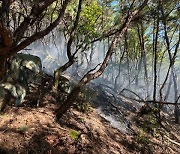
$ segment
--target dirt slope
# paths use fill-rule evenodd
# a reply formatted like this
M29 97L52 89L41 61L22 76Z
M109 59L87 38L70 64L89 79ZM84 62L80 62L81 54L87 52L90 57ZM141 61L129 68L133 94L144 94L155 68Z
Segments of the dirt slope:
M17 108L13 107L6 110L6 114L0 115L0 153L9 153L11 154L20 153L24 154L29 153L34 154L51 153L55 154L74 153L80 153L95 154L99 153L103 154L136 153L144 153L148 152L143 149L142 145L136 143L134 137L123 134L118 130L111 127L107 121L106 121L97 114L96 110L92 108L88 114L84 114L72 109L63 118L58 124L55 120L54 111L55 106L56 105L52 104L41 108L35 108L25 107ZM162 147L159 150L159 146L156 145L156 149L153 150L152 153L158 153L164 151L161 149L165 148L166 153L178 153L178 149L174 149ZM157 143L160 141L156 141ZM158 144L162 145L161 143Z
M137 134L125 134L114 128L110 124L110 123L100 116L97 109L90 107L89 112L83 113L78 111L74 108L71 108L67 114L59 121L55 121L55 111L58 107L58 103L50 92L46 89L43 90L47 91L42 95L40 107L32 104L37 104L37 99L39 96L32 93L28 96L26 101L23 107L10 107L6 108L5 112L0 115L0 154L14 154L18 153L23 154L90 154L111 154L152 153L161 153L165 154L180 153L180 147L175 143L173 143L167 139L161 137L163 136L154 136L149 133L145 135L138 127L135 122L132 121L132 126ZM169 124L169 128L174 134L175 138L169 137L174 140L179 142L179 126ZM132 116L129 112L127 116Z
M94 109L88 114L84 114L72 109L70 111L58 124L55 120L54 111L55 106L52 104L42 108L33 108L27 107L15 108L15 107L7 109L5 114L0 116L0 153L37 153L100 153L126 153L126 147L121 144L126 136L122 134L117 130L111 127L108 122L103 119L98 115ZM73 137L73 131L75 135Z

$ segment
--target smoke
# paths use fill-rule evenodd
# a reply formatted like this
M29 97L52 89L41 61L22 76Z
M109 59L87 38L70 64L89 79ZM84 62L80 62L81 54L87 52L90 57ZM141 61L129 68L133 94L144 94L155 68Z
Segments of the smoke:
M122 93L122 94L128 97L139 99L134 93L138 95L141 98L145 100L147 99L152 100L153 96L154 82L153 65L152 60L153 62L152 56L148 55L147 60L147 73L148 77L145 79L145 71L143 63L140 69L138 67L139 63L139 59L128 59L125 53L124 57L121 62L119 60L122 55L123 51L116 51L117 53L113 55L105 71L102 76L92 81L93 82L100 85L105 85L113 89L119 93L124 89L128 89ZM40 40L34 43L27 48L27 49L22 52L38 56L42 59L43 70L47 73L53 75L53 72L68 61L68 58L66 54L66 48L67 42L62 33L56 33L56 35L52 37L50 35L45 38L45 40ZM90 70L102 63L109 46L108 39L103 41L94 43L93 45L89 46L89 48L83 52L79 52L76 58L76 62L65 72L74 77L74 75L81 77ZM100 107L97 110L100 116L106 119L113 127L119 129L122 133L127 133L128 129L126 123L116 118L116 115L111 114L107 116ZM157 72L158 75L157 80L157 100L159 97L159 91L166 77L167 71L169 65L167 55L162 63L163 64L158 63ZM168 79L163 90L163 96L169 93L166 101L174 102L174 95L175 91L174 89L174 85L171 78ZM179 87L180 83L179 74L180 76L179 61L174 65L174 71L176 75L177 86ZM134 102L133 104L138 110L138 104ZM169 111L173 110L174 106L170 106ZM72 48L72 52L76 49ZM171 72L168 76L172 76ZM126 107L124 110L128 110ZM122 50L122 48L119 49Z
M100 107L97 109L98 114L109 122L110 122L111 126L121 131L121 132L125 134L126 133L128 133L128 130L127 125L123 122L116 120L114 116L110 115L105 115Z
M66 43L67 45L65 38L61 35L59 34L55 37L51 35L46 36L45 39L41 40L39 40L35 42L22 52L25 53L35 55L39 57L40 57L41 61L42 61L43 69L46 73L53 75L54 70L55 70L59 67L63 65L68 59L66 55Z
M108 66L105 71L101 77L92 81L100 84L104 84L116 89L119 93L124 89L128 89L134 92L142 98L146 100L147 99L152 100L153 96L154 82L153 66L152 59L152 55L147 55L147 74L148 76L146 80L145 74L145 70L142 62L140 69L138 68L139 62L139 58L133 59L128 59L126 53L120 64L119 60L122 55L121 47L117 52L112 58ZM38 41L34 43L27 48L31 50L24 50L23 53L27 53L39 56L41 58L43 66L43 70L49 74L53 74L54 70L66 63L68 60L66 53L66 48L67 42L63 35L64 34L59 33L55 31L55 35L48 35L44 40ZM94 43L93 45L89 46L89 48L83 52L80 52L77 54L76 63L67 70L66 73L73 75L75 74L81 77L90 70L97 66L98 64L102 63L109 46L108 39L103 41ZM168 60L168 56L165 55L165 57L161 64L158 61L157 70L157 76L158 74L157 83L157 101L159 98L159 91L165 79L167 72L169 64ZM166 101L174 102L174 94L175 92L173 83L170 83L172 78L168 78L168 79L163 90L163 97L168 93L168 88L170 88L168 96ZM175 63L174 71L176 74L176 78L178 89L179 87L180 81L179 77L180 73L179 67L179 62ZM136 97L130 92L125 91L123 94L133 97ZM76 49L72 48L72 49L73 52ZM171 72L168 76L172 76Z

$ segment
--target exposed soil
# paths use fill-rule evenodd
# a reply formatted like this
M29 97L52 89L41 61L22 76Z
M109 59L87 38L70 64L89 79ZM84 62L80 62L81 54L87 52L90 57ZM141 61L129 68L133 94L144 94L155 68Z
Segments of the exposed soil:
M121 145L126 136L110 126L108 122L103 119L97 114L95 109L92 108L89 114L84 114L72 109L63 118L59 123L55 121L54 109L54 105L50 105L45 107L39 108L33 108L27 107L15 108L15 107L7 109L5 114L1 115L0 122L0 149L1 153L52 153L116 153L125 153L127 150L125 146ZM74 139L70 134L72 130L78 131L78 138Z

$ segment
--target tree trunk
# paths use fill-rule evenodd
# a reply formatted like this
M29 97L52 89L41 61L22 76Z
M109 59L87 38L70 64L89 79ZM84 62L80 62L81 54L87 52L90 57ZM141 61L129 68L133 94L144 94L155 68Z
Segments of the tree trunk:
M172 73L169 77L169 81L167 89L165 96L164 101L167 101L169 97L170 92L172 83Z
M122 55L120 59L118 70L118 73L115 79L115 81L114 90L117 91L118 89L118 80L121 74L121 64L125 54L125 46L122 54Z
M166 17L165 15L162 0L161 3L161 11L163 19L162 22L163 20L164 31L166 44L167 46L168 55L169 55L170 64L164 83L167 81L167 78L169 74L170 70L171 70L172 77L174 85L174 98L175 104L174 102L175 108L174 112L175 118L175 122L178 123L180 122L179 115L180 113L179 112L178 103L177 105L178 101L178 95L177 93L178 89L176 76L174 70L174 65L176 57L176 55L178 51L180 39L180 30L179 33L179 38L175 47L174 55L173 53L172 55L171 49L171 45L170 40L168 35L167 24Z
M82 87L83 86L77 85L71 92L64 103L58 108L56 112L57 114L56 115L57 119L59 119L63 116L64 112L65 114L66 112L70 107L77 97Z
M180 110L177 104L175 104L174 117L175 115L175 121L178 125L180 122Z
M63 72L72 65L73 65L74 61L74 57L76 53L72 54L72 53L71 49L74 38L75 32L77 28L79 22L81 9L82 9L82 4L83 0L79 0L78 9L75 20L73 24L73 25L72 29L70 33L70 37L67 43L67 52L68 62L66 63L55 71L54 74L54 82L53 91L56 92L57 92L58 82L59 84L59 79L61 75L62 71Z
M126 56L127 63L127 67L128 73L127 71L128 79L128 88L130 89L131 78L130 73L131 72L130 69L130 56L129 58L130 54L129 56L128 45L128 40L127 42L128 38L128 34L126 30L125 35L125 42L124 46L125 44L125 49L127 57Z
M180 122L180 116L179 113L180 115L180 110L178 106L178 96L177 91L178 93L178 88L177 84L176 75L174 71L174 67L173 66L171 70L174 86L174 93L175 107L174 113L175 117L175 121L178 125Z
M155 40L153 41L155 41L154 44L154 52L153 50L154 58L153 56L154 60L154 84L153 97L153 101L156 101L156 97L157 83L157 57L158 59L157 50L158 36L159 30L159 15L156 22L156 25L153 26L156 26ZM159 9L159 5L161 4L158 4L158 11Z

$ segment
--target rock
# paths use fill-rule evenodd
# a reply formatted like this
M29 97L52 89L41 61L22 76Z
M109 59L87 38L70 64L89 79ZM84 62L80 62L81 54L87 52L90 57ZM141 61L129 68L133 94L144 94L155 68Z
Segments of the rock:
M69 81L68 77L66 77L62 75L59 77L58 90L61 92L70 93L71 86L70 83L70 79Z
M0 110L4 110L3 109L7 102L5 100L7 99L6 94L10 95L7 97L13 97L15 101L14 104L17 106L21 105L26 95L29 90L29 86L37 87L36 86L36 85L40 85L42 81L42 75L41 77L42 71L42 65L41 61L39 57L27 54L19 53L17 54L11 58L8 72L5 78L0 84Z
M22 82L22 83L26 82L27 85L32 84L41 84L41 78L40 74L42 73L42 65L41 61L39 57L27 54L19 53L18 52L10 61L10 68L8 74L7 81L11 81L9 82L16 80L14 81Z
M6 82L1 84L0 83L0 87L4 88L7 92L8 90L8 92L10 96L15 98L15 105L17 106L21 105L25 97L28 90L28 87L25 85L18 83L14 84Z

